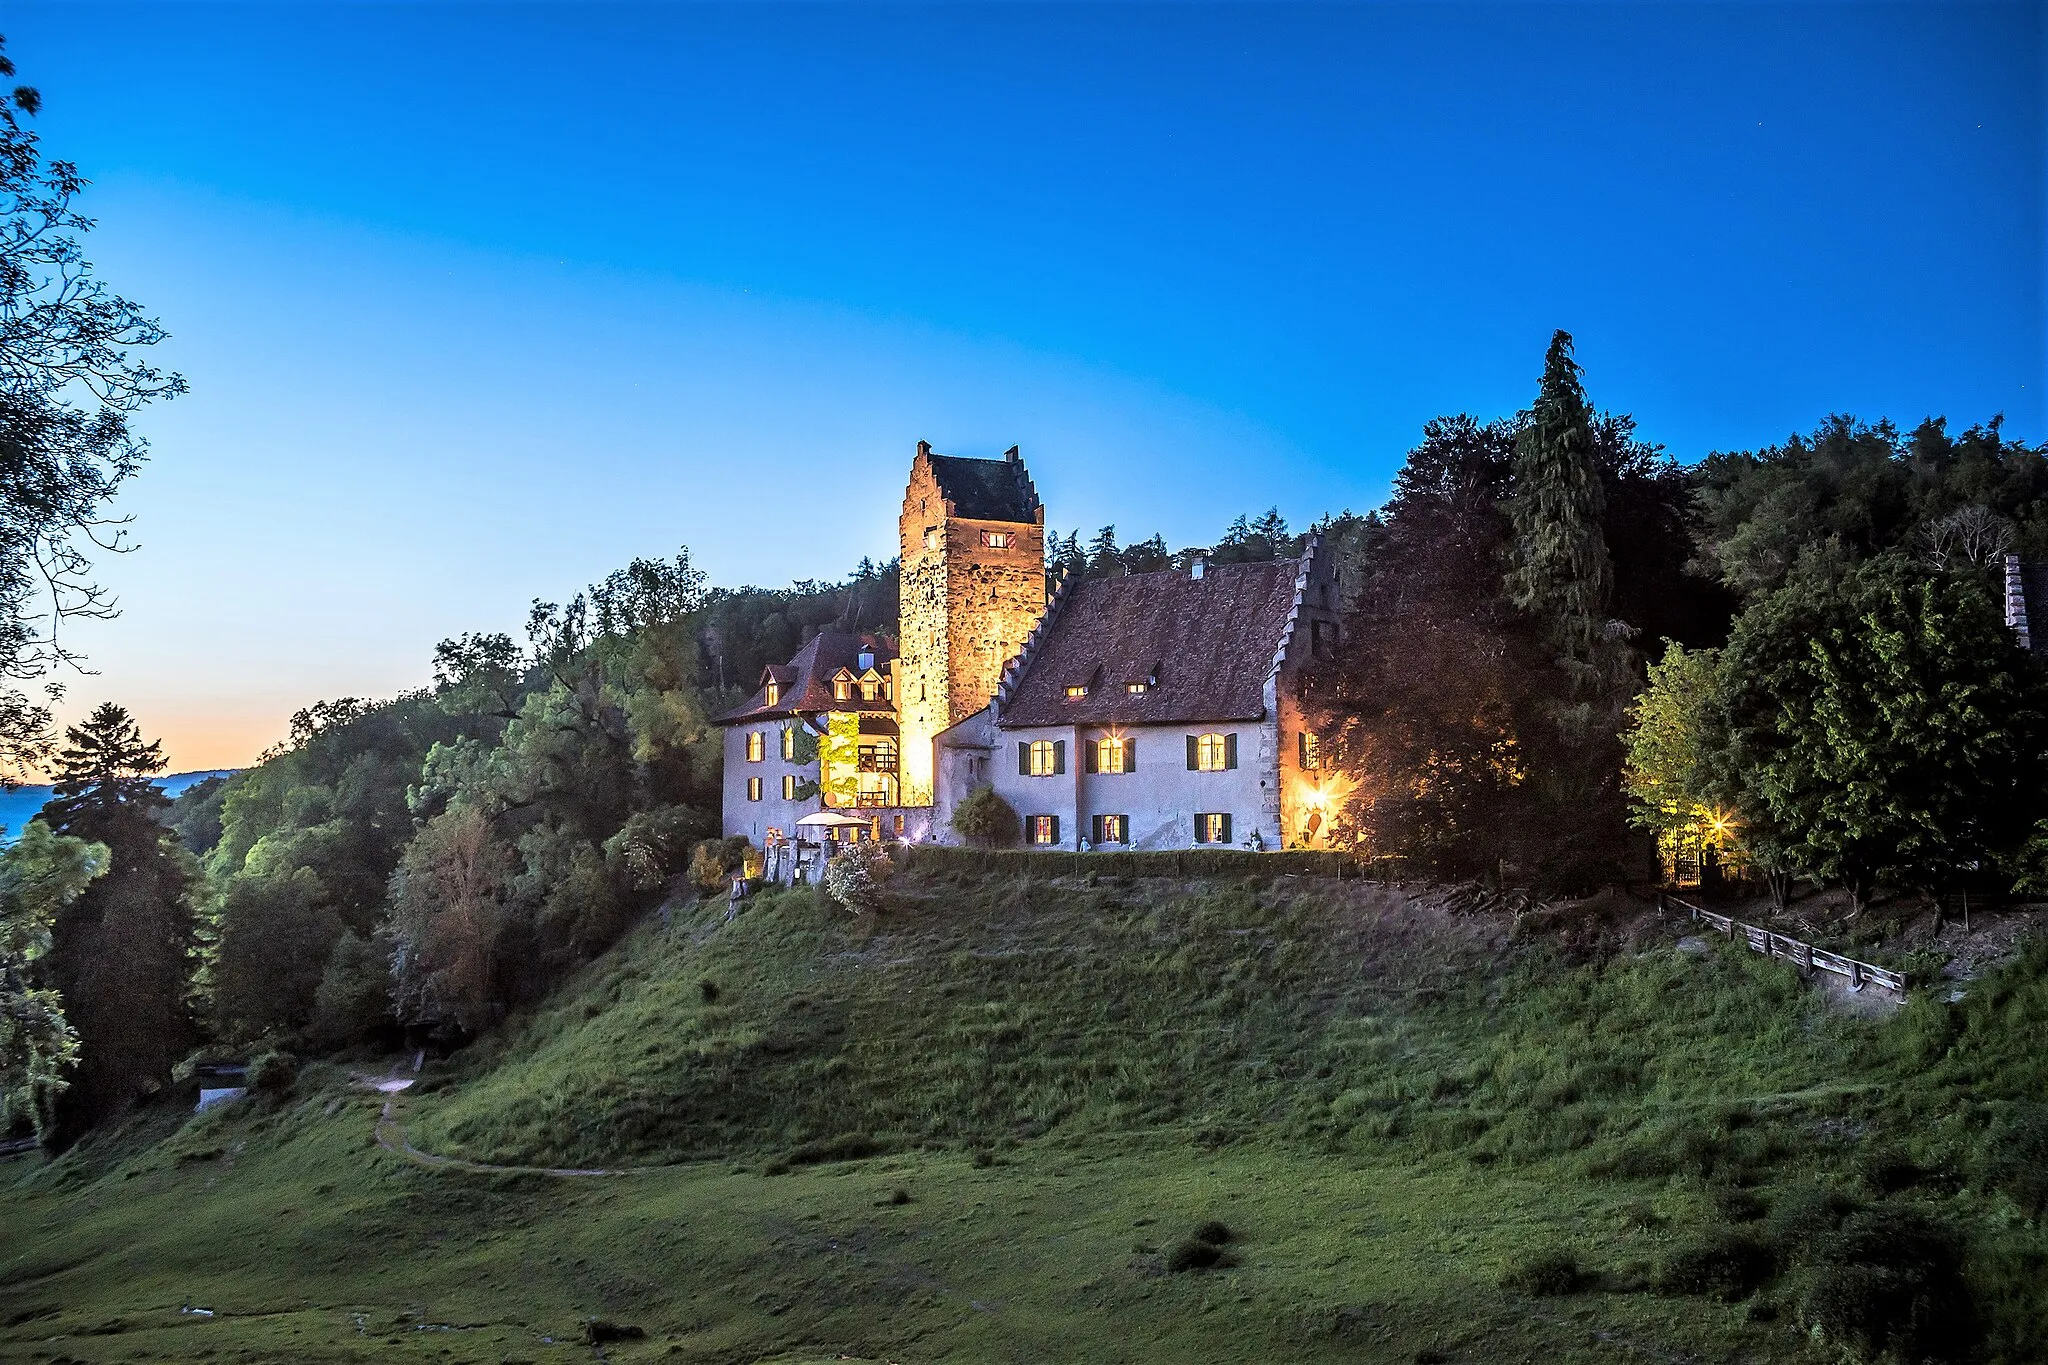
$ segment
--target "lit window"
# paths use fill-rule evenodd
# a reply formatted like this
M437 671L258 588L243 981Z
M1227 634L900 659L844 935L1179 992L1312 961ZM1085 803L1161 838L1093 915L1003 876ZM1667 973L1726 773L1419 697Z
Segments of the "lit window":
M1076 684L1065 687L1065 696L1070 699L1085 698L1089 692L1089 687L1085 684Z
M1063 766L1060 762L1063 745L1054 741L1041 740L1032 742L1028 745L1026 774L1032 776L1044 776L1057 775Z
M785 760L791 761L795 760L795 749L796 733L794 727L781 730L780 745L781 757Z
M1236 768L1236 735L1211 733L1189 738L1189 769L1199 771L1221 771Z
M1094 817L1094 842L1098 845L1128 843L1128 817L1121 814L1099 814Z
M1231 839L1231 816L1227 813L1197 813L1195 817L1195 842L1209 844L1228 844Z
M1059 819L1057 815L1041 814L1028 817L1028 823L1030 842L1035 845L1056 845L1059 841Z
M1140 681L1126 684L1127 692L1134 695L1146 693L1149 689L1149 684L1145 682Z
M761 801L763 791L763 783L760 777L748 777L746 785L747 801Z
M1320 764L1319 739L1314 733L1305 731L1299 734L1299 767L1305 771L1319 770Z
M771 707L778 704L781 690L779 682L772 679L765 685L764 704Z
M746 734L746 762L761 762L765 756L765 735L759 731L751 731Z
M982 545L992 548L1009 548L1012 544L1013 533L1006 531L985 531L980 532L980 538Z
M853 685L850 678L840 677L834 679L834 700L851 700L853 693Z
M796 796L797 777L793 774L785 774L782 778L782 799L787 800L794 800Z
M1115 736L1094 741L1092 746L1094 762L1093 771L1106 774L1122 774L1129 770L1127 762L1129 741Z
M879 680L864 680L860 684L861 698L866 701L874 701L878 699L881 685Z
M928 549L938 548L940 541L940 532L935 528L928 528L924 534L924 546Z

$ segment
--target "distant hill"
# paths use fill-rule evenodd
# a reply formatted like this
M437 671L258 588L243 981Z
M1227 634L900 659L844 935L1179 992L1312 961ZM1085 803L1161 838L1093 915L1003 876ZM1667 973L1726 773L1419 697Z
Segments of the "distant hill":
M32 819L54 793L51 785L24 785L10 790L0 790L0 828L0 846L11 843L25 824ZM156 784L174 799L191 786L214 776L227 776L238 770L206 770L175 774L158 779Z

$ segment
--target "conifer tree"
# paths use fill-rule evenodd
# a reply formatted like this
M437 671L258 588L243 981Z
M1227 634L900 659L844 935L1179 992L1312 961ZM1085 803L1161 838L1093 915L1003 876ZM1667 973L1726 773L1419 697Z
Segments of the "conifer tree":
M54 924L50 969L80 1043L81 1056L72 1087L59 1101L56 1129L45 1137L58 1147L170 1080L171 1066L193 1038L190 990L199 950L198 923L187 893L197 869L158 814L170 804L150 779L165 766L159 743L146 742L126 709L107 702L67 732L60 756L56 795L37 818L60 834L105 845L109 870L59 913Z
M1536 402L1517 441L1513 467L1514 493L1508 504L1514 536L1513 562L1508 585L1515 606L1535 617L1577 683L1588 677L1604 634L1613 573L1601 524L1604 497L1594 449L1591 410L1583 389L1570 335L1559 329L1552 338Z

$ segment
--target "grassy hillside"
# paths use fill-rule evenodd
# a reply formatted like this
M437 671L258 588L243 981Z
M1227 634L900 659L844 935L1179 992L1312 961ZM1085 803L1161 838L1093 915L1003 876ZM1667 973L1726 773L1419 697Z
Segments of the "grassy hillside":
M1488 917L1458 916L1376 887L1292 880L1222 884L905 884L879 925L861 926L797 893L649 924L534 1015L439 1069L398 1114L416 1147L495 1163L664 1167L595 1180L422 1169L374 1145L375 1101L333 1069L306 1076L291 1096L189 1121L170 1113L99 1141L0 1190L0 1359L590 1359L582 1325L597 1316L647 1333L595 1347L608 1359L1189 1360L1841 1359L1892 1344L1936 1356L2039 1360L2048 1250L2027 1176L2028 1105L2044 1095L2048 948L2039 945L1955 1004L1930 997L1883 1021L1832 1013L1783 966L1735 951L1679 952L1672 929L1586 906L1573 915L1585 961Z

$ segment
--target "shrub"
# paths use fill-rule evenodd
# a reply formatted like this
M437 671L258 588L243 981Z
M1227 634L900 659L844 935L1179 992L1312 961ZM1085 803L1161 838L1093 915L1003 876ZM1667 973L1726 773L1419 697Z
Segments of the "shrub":
M1559 1247L1535 1251L1518 1261L1502 1274L1500 1281L1503 1288L1539 1296L1570 1295L1582 1287L1587 1278L1573 1252Z
M2048 1206L2048 1105L2029 1105L2004 1116L1992 1129L1983 1148L1982 1183L2007 1194L2028 1216L2038 1218Z
M1759 1237L1731 1228L1713 1229L1673 1249L1652 1281L1659 1293L1710 1296L1733 1302L1747 1296L1771 1277L1777 1265L1773 1249Z
M246 1074L248 1088L254 1093L275 1097L288 1092L296 1082L298 1071L298 1060L288 1052L273 1050L260 1054L249 1063Z
M1712 1199L1718 1215L1729 1223L1747 1223L1759 1221L1764 1217L1767 1210L1765 1203L1754 1191L1738 1187L1724 1187L1714 1191Z
M904 869L927 875L997 876L1047 879L1091 871L1101 877L1168 878L1251 876L1261 878L1290 875L1356 879L1363 874L1359 861L1348 853L1307 851L1255 852L1239 849L1201 849L1087 853L1022 849L980 850L925 844L904 849Z
M832 857L825 870L823 888L833 900L853 914L872 913L880 907L880 887L892 869L888 855L876 843L859 843Z
M1787 1253L1799 1253L1833 1235L1846 1217L1857 1210L1857 1202L1840 1191L1821 1185L1795 1186L1779 1196L1769 1215L1768 1228L1773 1241Z
M1226 1267L1235 1264L1235 1259L1226 1249L1226 1244L1233 1240L1233 1232L1221 1222L1211 1221L1203 1224L1169 1252L1166 1258L1166 1268L1173 1273Z
M1905 1361L1965 1359L1977 1337L1975 1317L1961 1268L1963 1248L1953 1233L1912 1210L1876 1209L1849 1218L1840 1232L1826 1241L1802 1308L1808 1326L1864 1361L1888 1354Z
M999 847L1015 842L1020 832L1020 822L1017 813L995 790L992 785L982 785L972 790L955 808L950 819L952 829L970 842L986 847Z

